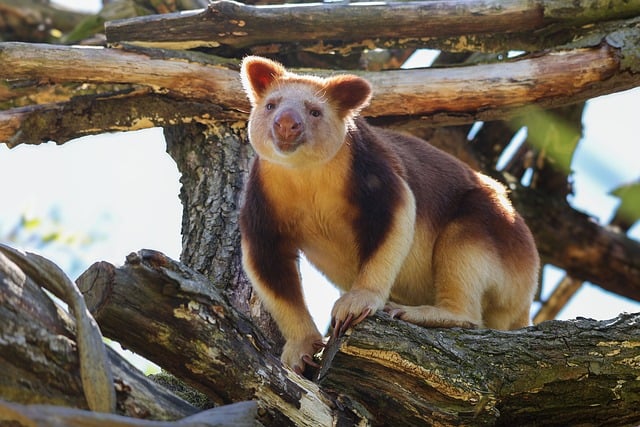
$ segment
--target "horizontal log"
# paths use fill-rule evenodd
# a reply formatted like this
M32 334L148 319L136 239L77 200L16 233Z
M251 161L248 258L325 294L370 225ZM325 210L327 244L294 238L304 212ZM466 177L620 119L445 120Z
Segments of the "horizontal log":
M230 46L239 49L262 44L315 42L322 40L347 42L357 40L368 40L371 45L375 39L436 37L455 34L494 33L512 32L537 29L542 25L543 9L540 5L523 0L491 1L445 1L354 3L310 3L255 6L225 0L214 2L202 11L151 16L108 22L105 28L107 39L110 43L127 42L150 46L192 47L202 45L211 47Z
M206 100L224 105L238 104L230 94L241 90L237 72L224 67L210 66L173 59L167 60L153 58L147 55L120 51L115 49L76 47L71 47L56 45L9 42L0 44L0 78L9 80L18 79L36 80L46 83L82 82L87 83L119 83L140 84L161 93L173 92L184 98Z
M358 74L370 81L374 88L374 98L363 114L370 117L393 116L417 116L432 124L470 123L475 121L502 118L518 114L521 107L535 104L543 108L580 102L595 96L627 89L640 84L640 71L629 68L633 58L627 56L621 61L621 50L605 43L598 47L557 52L502 63L443 69L401 70L381 72L363 72ZM0 46L0 77L8 80L25 79L46 82L124 83L147 88L151 93L179 100L204 104L201 112L194 112L194 116L214 115L245 117L250 108L242 89L237 71L222 66L151 57L147 55L110 49L95 49L3 42ZM30 140L33 144L55 136L65 138L94 133L104 128L113 129L117 124L102 123L101 127L89 126L78 130L77 114L67 120L60 120L60 111L79 111L65 107L64 103L43 107L55 112L51 125L25 126L30 118L35 121L43 118L36 109L30 112L27 107L0 111L0 141L13 145ZM136 125L142 127L155 125L154 120L138 120ZM62 129L54 123L72 123L65 136ZM126 99L126 93L117 95Z
M153 127L165 127L187 122L198 122L205 123L214 120L223 120L246 119L246 115L223 109L217 105L206 102L179 100L153 93L149 90L132 90L128 91L70 98L67 102L33 105L0 112L0 141L3 141L11 148L21 144L38 144L49 141L55 141L59 144L78 137L109 132L131 131Z
M485 51L491 47L503 50L528 48L538 43L536 50L568 42L589 23L636 16L640 14L640 2L618 0L609 3L605 9L597 3L584 2L507 0L503 1L479 0L384 2L348 2L288 4L254 6L225 0L213 2L206 10L142 17L105 23L107 39L110 43L133 43L146 46L178 48L182 49L200 46L233 48L238 51L255 46L281 44L284 51L287 44L302 45L308 50L323 52L339 50L346 51L357 46L370 48L412 44L435 47L433 40L446 39L446 50L474 50L472 46L483 46ZM504 36L509 35L507 48Z
M476 426L481 425L637 425L640 420L640 393L638 353L640 346L639 314L630 314L606 321L583 319L545 322L537 326L515 331L448 329L427 329L389 318L387 314L379 314L359 325L340 341L329 342L319 379L320 386L344 391L369 411L374 425L401 425L405 426L446 425Z
M419 116L431 116L435 122L439 115L468 116L461 122L470 122L511 116L520 113L516 108L534 104L544 108L559 104L570 104L596 96L598 85L602 91L621 69L616 50L605 44L598 48L556 52L509 62L440 69L421 69L383 72L362 75L373 83L375 97L363 114L371 117L400 115ZM640 84L640 73L634 80L621 85L628 88Z

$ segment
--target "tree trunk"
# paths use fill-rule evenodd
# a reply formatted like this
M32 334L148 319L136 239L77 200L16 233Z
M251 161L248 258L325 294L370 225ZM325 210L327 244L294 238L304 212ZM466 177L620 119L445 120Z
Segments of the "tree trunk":
M237 122L231 125L223 123L205 125L193 124L165 128L167 150L176 162L180 171L182 186L180 196L183 207L182 226L182 248L181 261L209 278L219 289L223 289L234 307L251 318L278 347L284 344L278 328L252 292L252 288L242 270L238 216L243 187L248 174L249 165L253 152L247 141L245 122Z

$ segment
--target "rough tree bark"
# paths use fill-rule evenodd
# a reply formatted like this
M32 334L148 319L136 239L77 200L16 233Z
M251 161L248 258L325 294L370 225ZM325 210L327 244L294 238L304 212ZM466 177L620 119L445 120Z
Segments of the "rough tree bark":
M261 407L261 421L269 425L299 425L304 426L357 424L363 417L348 404L336 409L333 399L317 385L285 369L280 363L269 342L254 322L230 305L223 290L213 286L205 276L154 251L142 251L128 256L125 266L117 268L107 263L97 263L78 279L78 283L107 336L113 336L130 348L153 361L159 361L163 367L205 393L218 404L257 399Z
M207 9L186 15L178 13L145 17L106 23L107 39L114 43L133 43L146 46L179 48L208 47L222 47L237 54L246 49L252 49L254 53L271 53L294 48L317 52L339 52L343 54L362 47L370 48L418 45L448 51L501 51L514 50L537 51L566 44L591 33L592 26L609 21L637 17L639 7L637 2L620 0L608 2L605 9L600 2L574 2L543 0L533 2L520 0L496 1L475 0L469 1L430 1L383 3L378 4L362 3L292 4L283 9L282 5L253 6L231 1L222 0L211 3Z
M421 116L432 124L455 124L508 117L524 113L517 108L534 105L545 108L580 102L593 97L634 87L637 83L640 67L636 69L620 60L621 50L606 43L600 46L548 53L507 63L483 64L453 69L429 69L358 73L372 83L376 93L370 105L362 113L369 117L392 116ZM28 45L20 43L5 43L0 46L0 73L4 78L19 81L35 79L40 82L57 83L81 82L94 84L119 83L134 85L106 95L106 98L138 97L156 92L165 93L173 98L204 103L201 114L211 116L206 104L215 104L216 119L242 118L249 110L248 100L238 96L242 91L237 72L224 67L169 58L165 60L142 53L123 52L116 50L92 50L46 45ZM13 145L39 138L64 137L60 132L51 135L54 116L41 122L35 120L45 112L57 112L66 105L20 107L4 112L0 118L0 137ZM122 122L116 121L106 128L112 130L137 129L170 123L163 114L144 117L134 116ZM96 128L83 121L65 131L76 131L75 136L100 132L102 128ZM640 51L629 48L626 58L635 55L640 64ZM30 134L16 135L17 130L34 127ZM70 64L77 66L76 73L68 74ZM74 86L67 88L67 97L74 95ZM67 101L63 92L56 95L60 101Z
M625 315L610 321L577 320L572 322L550 322L518 331L424 329L380 314L364 322L339 342L329 343L317 381L320 386L282 369L260 329L229 304L223 291L211 287L205 277L153 251L142 251L129 256L125 265L117 268L107 263L94 264L78 281L104 332L171 371L221 403L257 398L263 411L263 422L302 425L340 425L348 420L354 425L363 416L374 425L577 425L629 425L640 420L640 383L636 380L640 370L638 315Z
M221 124L195 124L167 127L165 131L167 150L180 168L182 188L180 196L183 207L182 226L183 249L180 260L205 275L218 287L226 290L227 295L234 307L248 315L268 334L272 341L283 344L272 320L252 294L250 285L241 268L240 238L238 216L242 189L249 170L249 163L253 152L246 140L246 122L240 121L227 127Z
M76 345L76 329L73 320L43 290L35 281L0 252L0 342L0 364L2 371L0 378L0 398L23 404L45 404L87 408L79 373L80 369ZM151 415L153 419L173 419L196 413L195 408L158 387L113 351L109 349L109 357L118 393L118 413L134 417L143 414Z

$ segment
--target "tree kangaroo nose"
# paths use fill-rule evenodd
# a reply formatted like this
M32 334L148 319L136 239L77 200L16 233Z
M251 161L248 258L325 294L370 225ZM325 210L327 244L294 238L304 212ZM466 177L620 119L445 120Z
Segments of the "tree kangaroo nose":
M294 140L302 133L304 126L301 115L296 111L292 109L287 109L278 113L274 122L274 131L278 137L286 141L290 141Z

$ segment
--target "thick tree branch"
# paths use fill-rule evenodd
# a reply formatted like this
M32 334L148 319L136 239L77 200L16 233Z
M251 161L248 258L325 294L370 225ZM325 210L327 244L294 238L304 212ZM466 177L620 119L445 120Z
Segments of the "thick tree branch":
M257 399L268 424L306 426L329 425L354 425L362 418L349 403L336 407L336 400L312 383L284 369L270 349L270 345L253 323L231 307L220 290L200 274L154 251L144 250L128 256L126 264L119 268L105 262L95 264L80 277L77 282L105 335L116 339L127 347L162 366L174 375L202 391L214 402L223 403Z
M373 117L390 116L421 116L431 124L469 123L479 120L488 120L519 114L519 107L535 104L542 108L580 102L592 97L633 87L640 83L640 72L623 65L633 60L627 56L621 61L621 50L605 43L596 48L547 53L534 57L496 64L486 64L450 69L431 69L360 73L372 83L375 93L372 103L362 114ZM0 77L9 80L26 79L35 82L54 82L121 83L134 85L156 94L164 94L173 99L209 105L216 118L245 117L250 105L242 94L238 73L228 68L200 63L158 58L110 49L89 49L16 43L0 43ZM115 123L101 123L100 127L81 124L73 104L42 107L54 113L48 123L71 123L70 127L56 130L55 135L45 121L45 126L22 126L30 120L41 120L40 110L36 107L5 110L0 116L0 141L8 141L13 145L32 139L33 144L56 136L62 139L93 133L100 129L112 129L137 119L122 120L121 114L115 114ZM159 120L136 120L135 127L154 126ZM192 112L197 118L207 114L206 109ZM124 105L114 111L130 111L131 106ZM29 135L16 135L19 129L28 129ZM117 97L139 96L138 90L129 95L121 94ZM149 111L147 117L154 118L154 113ZM74 67L74 73L68 73L69 67Z
M247 106L246 102L238 103L237 99L241 89L237 72L224 67L216 67L172 59L154 58L147 55L120 51L114 49L71 47L52 45L11 42L0 44L0 77L7 80L24 79L58 83L73 82L96 83L117 83L140 84L159 93L168 93L191 100L204 100L225 105Z
M375 425L559 425L634 425L639 421L640 385L636 376L640 371L638 352L640 347L639 314L622 316L608 321L596 321L585 319L546 322L538 326L516 331L441 329L427 329L379 315L355 328L341 343L329 343L319 380L320 386L342 390L369 410Z
M144 128L170 126L187 122L210 122L214 120L231 120L237 115L233 112L224 111L217 105L206 102L195 102L175 99L156 94L145 88L139 89L132 88L122 92L73 97L67 102L33 105L0 112L0 141L4 141L10 148L22 144L37 144L53 140L61 144L71 139L87 135L119 131L130 131Z
M426 1L371 3L328 3L252 6L230 1L218 1L211 4L207 9L186 14L159 15L109 22L106 26L107 40L112 43L128 42L148 46L186 49L201 46L231 48L237 52L252 47L279 44L281 50L292 44L303 45L305 49L317 52L339 51L346 52L359 47L382 47L419 45L451 51L478 50L539 50L569 42L579 32L585 32L584 24L636 16L640 14L640 3L619 0L608 3L606 9L596 2L537 1L533 2L521 0L495 1L473 0L469 1Z
M538 327L508 332L487 330L425 329L380 315L362 323L336 348L330 349L320 379L321 388L282 369L258 330L235 311L205 278L156 252L143 251L130 255L124 267L117 268L105 263L95 264L77 281L105 333L172 371L212 397L222 401L257 398L261 407L301 425L325 425L340 414L354 416L347 408L359 407L375 425L422 425L426 422L459 424L498 423L503 420L520 424L537 419L558 419L560 424L574 424L604 417L618 423L640 421L636 408L640 401L637 378L640 373L637 356L640 347L639 316L625 316L610 322L581 321L546 323ZM568 399L576 409L571 420L559 413L558 398L566 394L561 402L564 409ZM319 411L307 412L312 399ZM339 393L330 399L323 389ZM288 418L297 413L300 419ZM608 405L605 410L595 405Z

